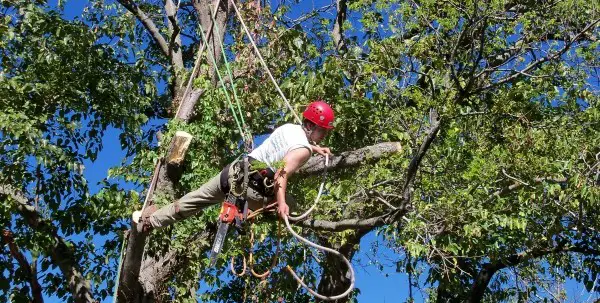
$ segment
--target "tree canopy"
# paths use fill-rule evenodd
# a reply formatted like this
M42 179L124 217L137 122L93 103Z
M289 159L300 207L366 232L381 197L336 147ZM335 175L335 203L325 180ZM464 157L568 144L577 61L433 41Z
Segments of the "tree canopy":
M600 159L599 62L600 6L593 1L429 0L392 1L339 0L311 5L298 1L237 1L238 5L267 64L297 112L311 100L324 98L336 111L335 129L325 143L336 155L327 177L326 193L312 217L294 225L305 236L350 258L370 250L378 266L391 266L412 278L403 291L422 290L428 302L484 302L566 300L570 294L559 287L568 279L583 285L588 292L600 293L599 260ZM74 21L60 16L69 2L50 7L45 1L5 0L0 21L0 194L4 244L0 258L0 293L13 300L42 302L42 293L72 302L106 301L118 281L119 301L240 302L268 301L309 302L313 300L283 268L289 264L310 285L327 295L338 294L348 286L347 269L335 258L306 248L283 231L279 238L277 218L265 216L253 224L255 271L266 271L281 238L279 263L265 280L229 274L230 257L238 258L250 251L249 237L230 237L216 267L208 267L207 253L214 233L218 207L146 237L137 232L129 214L140 208L156 163L167 154L175 131L185 131L194 136L182 166L161 169L152 203L163 205L200 186L241 153L240 138L223 87L238 94L248 129L254 135L269 133L274 127L293 120L265 72L241 27L230 1L93 0ZM108 127L118 129L126 158L107 173L97 193L91 194L83 172L103 147L103 136ZM317 193L322 159L315 157L292 179L291 191L301 209L309 208ZM377 247L360 247L360 240L372 231L381 236L379 244L396 252L391 262L380 260ZM224 66L223 52L232 68L230 75ZM204 52L201 30L209 37ZM126 248L120 272L121 244ZM358 289L345 301L357 301Z

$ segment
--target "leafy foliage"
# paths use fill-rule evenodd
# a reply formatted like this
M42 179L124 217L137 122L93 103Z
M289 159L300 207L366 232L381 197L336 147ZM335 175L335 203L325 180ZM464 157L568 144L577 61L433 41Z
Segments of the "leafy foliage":
M335 8L327 7L291 16L304 6L296 2L258 8L254 1L242 3L244 15L272 72L298 112L312 99L323 98L333 104L337 118L335 130L325 143L336 153L387 141L400 142L405 150L390 158L330 173L327 192L313 218L326 221L383 216L396 207L407 211L388 224L366 230L326 231L302 229L303 236L346 251L351 256L368 250L358 245L362 236L373 229L383 236L382 244L395 250L396 271L423 277L410 285L429 291L429 301L534 301L564 295L547 292L551 285L573 278L592 292L598 291L599 201L599 83L598 7L591 1L390 1L348 0L348 16L343 25L346 47L337 51L330 37ZM181 47L183 67L177 69L137 18L116 1L92 1L82 17L85 22L65 22L57 13L23 1L11 1L0 28L2 53L0 137L4 153L0 156L2 182L16 185L32 200L39 196L41 212L68 237L85 233L87 241L72 241L93 281L112 280L116 265L116 241L108 241L103 252L91 256L93 234L116 235L123 226L123 217L138 205L139 193L122 188L123 180L140 188L147 186L154 162L164 154L175 131L185 130L194 136L176 191L178 196L201 185L240 153L239 137L223 91L211 73L210 62L205 57L193 87L204 91L188 124L173 119L160 128L162 139L153 141L158 128L145 125L147 118L173 116L178 93L190 76L199 44L197 14L190 2L182 1L176 16L183 36ZM280 262L266 282L228 274L228 258L249 253L247 239L230 237L216 268L207 268L208 239L193 237L211 228L218 209L209 207L205 212L153 235L146 254L158 258L171 248L183 252L189 262L162 288L163 299L180 301L266 301L308 302L312 300L283 270L284 263L293 267L315 288L337 266L320 253L306 249L283 233ZM269 133L273 127L292 120L234 19L229 21L224 40L248 127L253 134ZM128 152L123 166L112 169L99 194L90 197L80 168L84 161L93 160L102 144L102 134L109 125L123 130L122 145ZM276 225L267 218L254 224L256 268L262 271L274 255ZM32 252L43 252L43 237L30 230L8 205L2 207L2 220L21 234L18 245ZM295 178L291 187L300 209L307 209L314 199L319 179ZM159 33L168 38L172 32L161 1L139 1L139 7L158 25ZM63 297L64 287L52 288L60 279L49 269L44 286ZM20 276L0 285L8 293L17 291L26 281ZM167 194L154 199L159 206L171 202ZM11 259L2 258L2 267L15 271ZM107 297L105 285L94 288L101 298ZM484 297L476 293L477 287L487 290ZM430 146L425 144L429 135L435 136ZM416 162L416 174L409 173Z
M144 111L150 105L154 84L147 90L142 87L148 83L145 75L117 59L111 45L99 43L99 37L81 22L64 21L57 12L30 1L2 1L3 16L0 28L0 63L0 106L2 110L0 117L0 182L11 186L35 204L43 218L55 226L61 235L65 236L77 251L75 259L84 266L83 270L94 283L97 296L101 298L108 296L107 285L101 282L113 279L115 274L108 266L114 266L113 260L117 244L115 240L107 240L104 248L98 251L93 240L97 236L113 232L121 226L119 213L128 207L116 197L118 204L103 204L92 198L84 173L85 165L93 162L102 148L104 132L110 127L122 130L122 141L126 145L138 140L140 129L147 121ZM40 234L29 228L23 218L17 214L13 204L3 195L1 218L2 226L15 232L17 245L39 259L39 273L47 292L66 299L69 293L66 283L48 258L50 235ZM26 276L10 274L23 269L15 268L15 261L8 258L1 262L4 283L1 292L8 297L27 286Z

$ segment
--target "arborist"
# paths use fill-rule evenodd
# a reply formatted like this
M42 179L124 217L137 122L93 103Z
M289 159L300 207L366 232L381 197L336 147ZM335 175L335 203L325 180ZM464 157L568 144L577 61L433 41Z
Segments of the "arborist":
M134 212L133 217L134 222L142 224L141 231L147 233L156 228L161 228L196 214L206 207L229 200L234 201L238 199L246 202L246 207L252 211L277 201L278 214L282 217L289 215L288 199L291 198L286 193L288 178L302 166L311 156L313 152L324 156L331 155L330 148L317 146L328 134L333 129L334 113L331 107L323 101L317 100L309 104L303 113L303 120L302 125L294 124L285 124L275 129L263 143L244 158L240 158L228 165L219 173L198 189L187 194L178 200L159 209L154 205L147 206L141 211ZM266 169L253 170L251 166L261 166L255 161L263 162ZM283 168L274 168L273 163L284 161Z

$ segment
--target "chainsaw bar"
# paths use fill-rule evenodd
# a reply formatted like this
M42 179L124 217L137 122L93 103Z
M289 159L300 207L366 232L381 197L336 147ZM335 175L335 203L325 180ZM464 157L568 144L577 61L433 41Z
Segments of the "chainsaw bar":
M217 257L221 251L224 243L229 226L229 223L223 222L219 222L219 225L211 251L210 260L210 265L211 267L215 265Z

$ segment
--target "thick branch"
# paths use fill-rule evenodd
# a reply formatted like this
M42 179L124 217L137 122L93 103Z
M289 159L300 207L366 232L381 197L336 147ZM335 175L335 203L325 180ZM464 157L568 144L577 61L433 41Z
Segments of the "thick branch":
M14 241L13 234L8 230L4 230L2 233L2 239L6 246L8 245L10 253L13 257L18 262L20 266L26 274L28 279L31 286L31 290L33 299L33 303L43 303L42 288L37 279L37 272L32 268L24 255L20 250Z
M402 148L399 142L385 142L352 151L344 152L338 155L331 156L328 170L335 170L344 168L353 167L363 164L368 160L375 160L400 152ZM324 162L322 156L314 156L297 172L302 175L318 174L324 170Z
M333 40L337 51L345 49L346 45L344 40L343 25L346 20L347 16L347 0L336 0L337 8L337 13L335 22L332 35L333 35Z
M217 39L223 42L230 6L228 0L217 0L207 1L193 0L193 4L197 14L198 19L202 28L206 31L211 31L205 34L208 40L208 50L212 52L216 62L215 62L214 66L212 60L207 60L209 65L211 81L215 84L217 83L216 69L222 60L221 48L220 47L221 43ZM211 13L214 8L214 3L218 3L219 4L215 16L216 25L212 26L212 18ZM217 34L217 28L219 29Z
M162 255L157 259L151 258L145 259L140 272L139 280L141 284L145 294L152 294L166 281L172 277L182 268L188 265L189 261L189 251L180 251L172 249L170 251ZM195 247L195 249L208 249L210 245L206 245L203 247L197 247L199 240L209 239L216 230L214 226L198 233L186 241L186 242L191 244L187 247Z
M389 223L390 213L383 215L366 219L354 218L356 219L349 219L338 221L331 221L319 220L311 219L295 223L293 224L300 226L310 228L315 230L332 231L340 231L352 229L371 229L376 227L383 226Z
M171 37L168 45L168 49L169 57L173 66L179 68L183 68L182 49L182 43L180 34L181 30L178 24L177 19L177 7L172 0L165 0L165 10L167 17L169 30L171 33ZM179 77L173 77L177 79Z
M10 197L15 201L17 209L32 229L38 232L51 236L54 244L46 248L46 251L50 256L54 264L58 265L62 273L66 278L74 300L77 303L88 303L97 302L93 299L89 281L87 281L79 270L70 244L58 235L58 231L54 225L41 217L25 196L22 192L7 185L0 185L0 196Z
M170 59L169 46L165 39L160 33L160 31L149 17L131 0L116 0L135 16L142 24L153 38L158 45L163 54Z

